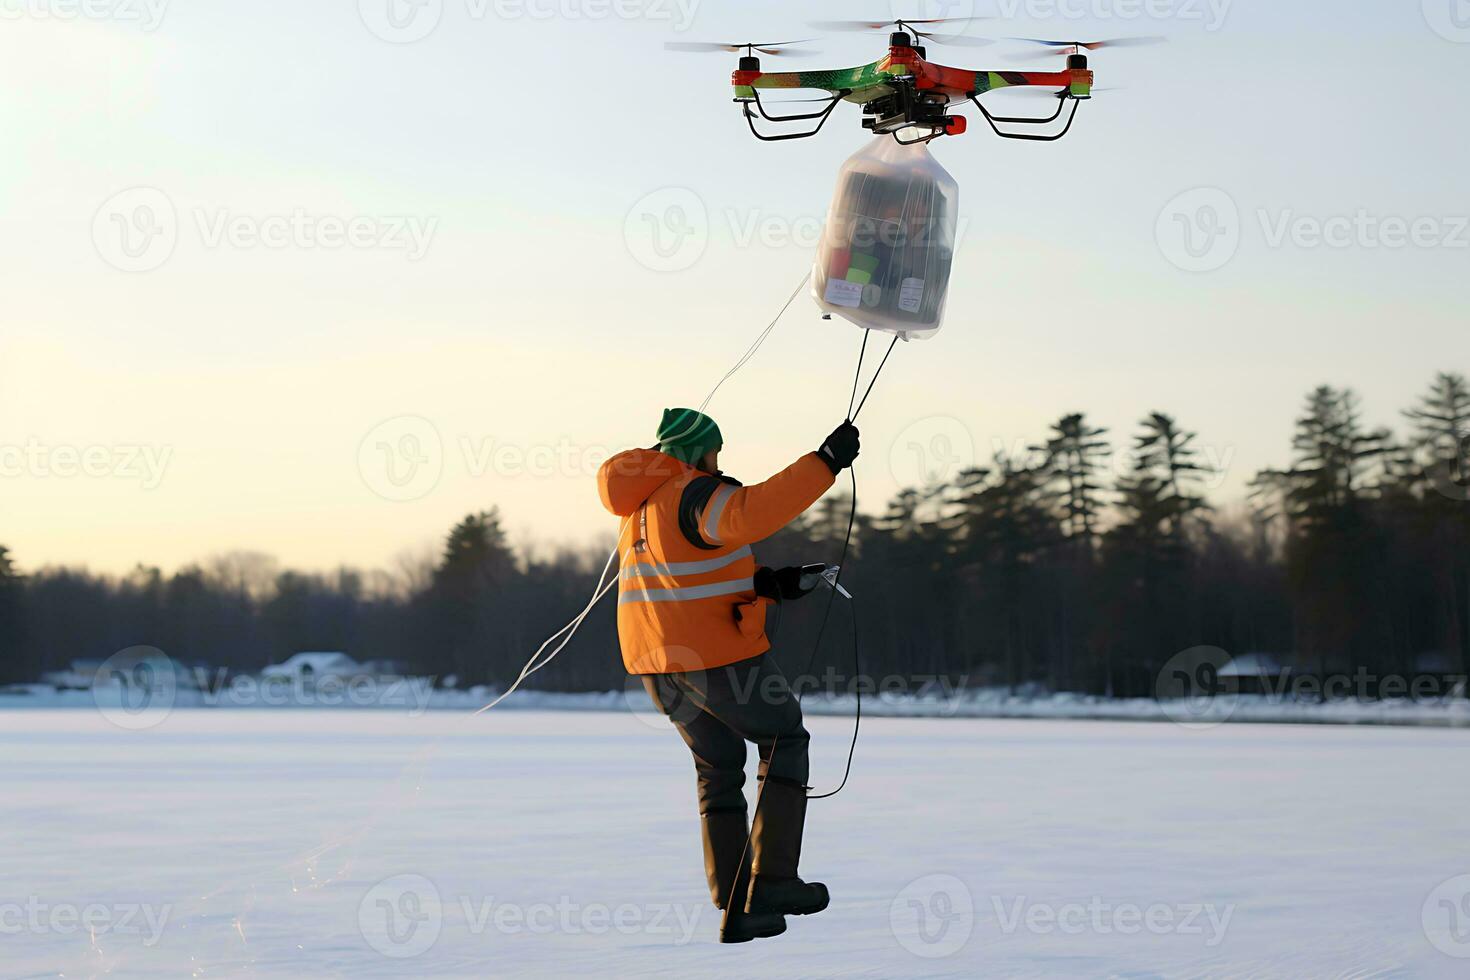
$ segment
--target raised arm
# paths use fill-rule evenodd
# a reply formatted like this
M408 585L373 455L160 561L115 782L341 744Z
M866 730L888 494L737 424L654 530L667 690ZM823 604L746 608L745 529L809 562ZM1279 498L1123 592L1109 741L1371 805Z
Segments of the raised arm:
M697 526L700 537L709 547L729 547L750 544L770 536L800 515L831 487L838 472L852 463L858 452L858 431L847 422L834 432L817 452L809 453L764 482L747 487L721 482L699 501Z

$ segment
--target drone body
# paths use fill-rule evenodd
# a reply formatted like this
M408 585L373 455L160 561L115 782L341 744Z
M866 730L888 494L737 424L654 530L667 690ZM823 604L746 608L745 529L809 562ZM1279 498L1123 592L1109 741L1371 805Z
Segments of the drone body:
M942 135L956 135L965 131L966 117L949 114L950 105L969 100L980 109L996 134L1008 138L1048 141L1060 138L1070 128L1071 116L1061 132L1049 135L1000 129L995 123L1014 125L1043 125L1059 119L1064 102L1073 101L1072 116L1078 103L1091 97L1094 76L1078 43L1067 57L1067 67L1059 71L969 70L928 62L924 46L915 44L906 29L891 33L887 55L877 61L846 69L773 72L762 71L759 58L747 52L732 75L735 96L754 135L766 142L815 136L838 101L862 105L864 128L880 134L891 134L900 142L928 141ZM1018 86L1056 87L1059 105L1051 117L994 117L977 99L987 92ZM771 115L761 101L761 90L821 89L831 93L825 110L793 115ZM771 123L818 120L814 128L800 132L763 133L755 126L756 115ZM901 132L911 132L911 139L901 138Z

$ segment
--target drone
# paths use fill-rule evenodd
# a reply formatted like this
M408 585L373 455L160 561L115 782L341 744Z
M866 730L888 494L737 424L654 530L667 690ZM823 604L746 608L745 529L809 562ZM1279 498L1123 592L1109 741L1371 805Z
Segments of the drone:
M670 50L743 52L732 76L734 99L755 138L769 142L806 138L819 133L838 104L845 102L862 106L861 127L876 134L889 134L900 144L926 143L941 136L965 133L967 117L951 113L952 107L969 100L999 138L1049 142L1067 135L1081 103L1092 98L1094 77L1086 52L1103 47L1155 43L1163 38L1139 37L1092 41L1060 41L1024 38L1013 39L1043 46L1053 54L1066 55L1065 69L1055 71L972 70L945 66L929 61L923 38L935 43L990 44L989 39L966 36L943 38L916 28L969 17L883 22L829 22L817 25L840 30L897 28L890 33L887 55L874 62L845 69L766 72L756 52L771 55L800 53L784 46L803 41L724 44L692 42L666 44ZM1058 105L1050 115L1033 117L994 115L980 100L980 96L996 90L1029 86L1033 92L1052 87ZM808 101L826 103L818 111L775 115L761 97L762 90L825 90L828 96ZM763 132L757 121L779 125L816 122L808 128ZM1057 123L1070 102L1070 110L1060 131L1043 133L1036 128Z

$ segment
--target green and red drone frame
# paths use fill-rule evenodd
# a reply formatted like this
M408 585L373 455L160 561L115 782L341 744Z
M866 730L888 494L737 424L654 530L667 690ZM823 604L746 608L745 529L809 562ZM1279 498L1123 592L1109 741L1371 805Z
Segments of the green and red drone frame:
M863 127L879 134L890 134L901 143L926 142L943 135L957 135L966 131L966 117L947 113L950 105L968 100L979 109L998 137L1051 142L1067 134L1080 102L1091 97L1094 74L1080 48L1067 56L1067 67L1059 71L996 71L953 68L928 62L924 46L914 44L910 34L902 30L890 34L888 54L878 61L847 69L775 72L762 72L759 59L747 50L732 77L735 97L753 134L761 140L774 141L804 138L818 133L839 101L863 106ZM1056 111L1047 117L993 116L977 98L990 91L1017 86L1055 87L1058 101ZM782 89L825 90L831 94L824 109L815 112L773 116L761 101L760 91ZM756 117L776 123L816 120L816 126L805 130L763 134L756 126ZM1069 100L1073 106L1062 130L1049 134L1003 129L999 126L1036 126L1056 122ZM899 135L907 130L915 134L906 140Z

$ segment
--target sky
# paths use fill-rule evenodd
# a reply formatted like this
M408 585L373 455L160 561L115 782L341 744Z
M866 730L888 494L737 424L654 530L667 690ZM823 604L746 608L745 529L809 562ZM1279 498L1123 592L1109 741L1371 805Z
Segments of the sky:
M1288 461L1291 425L1309 388L1328 382L1358 390L1367 422L1393 425L1439 370L1470 371L1466 165L1470 141L1454 100L1470 65L1470 8L1461 0L1355 4L1206 0L982 0L972 3L716 3L711 0L260 0L0 0L0 132L0 540L25 570L61 564L121 573L140 561L169 570L235 548L267 552L293 568L386 567L405 551L434 545L463 514L497 505L515 541L579 545L610 535L614 522L596 503L595 466L614 450L649 443L663 407L698 403L802 281L841 162L866 144L856 107L841 106L818 138L774 145L753 140L729 98L734 56L666 52L664 41L811 38L814 19L974 14L967 37L1168 36L1167 45L1095 51L1098 93L1059 143L998 141L971 112L970 132L931 147L960 186L961 232L942 331L897 349L861 418L860 501L875 511L898 489L1040 440L1059 415L1084 410L1123 449L1146 412L1173 413L1221 471L1211 494L1228 505L1259 468ZM710 403L725 435L724 469L753 483L817 446L844 415L861 332L842 320L825 321L802 292L757 355ZM884 36L819 31L810 54L780 59L779 68L851 66L880 57ZM1054 61L1004 39L989 47L932 46L930 60L973 68L1051 67ZM1002 93L1005 109L1048 106Z

